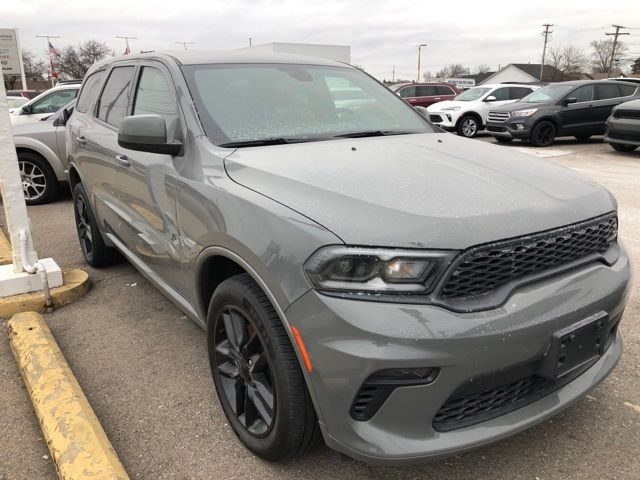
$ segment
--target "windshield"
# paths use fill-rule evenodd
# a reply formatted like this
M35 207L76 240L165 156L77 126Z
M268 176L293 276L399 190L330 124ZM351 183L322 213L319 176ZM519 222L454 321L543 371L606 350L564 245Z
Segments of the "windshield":
M484 95L491 90L491 88L481 87L474 87L465 91L454 98L454 100L459 101L474 101L480 99Z
M537 103L545 103L558 100L575 87L575 85L559 84L552 84L535 91L521 99L520 102Z
M7 97L8 105L9 109L11 109L20 107L26 103L29 99L28 99L24 97Z
M320 140L362 134L378 135L433 132L433 128L414 110L385 87L355 68L288 64L217 64L213 65L189 65L182 67L207 137L216 145L231 146L235 144L277 139L279 143Z

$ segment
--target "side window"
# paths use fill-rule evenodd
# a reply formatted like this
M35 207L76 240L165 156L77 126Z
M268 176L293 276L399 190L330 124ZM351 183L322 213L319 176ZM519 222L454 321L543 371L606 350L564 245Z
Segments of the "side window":
M61 89L53 92L35 102L31 105L33 114L54 113L75 98L78 92L78 89Z
M451 88L447 86L442 85L438 85L437 87L436 85L436 95L455 95L455 94Z
M504 88L499 88L492 92L489 96L494 96L496 99L496 101L510 100L510 88L508 87L502 87Z
M97 117L107 123L118 128L126 113L130 94L130 88L134 67L131 66L113 68L105 85L98 103L98 112Z
M176 138L177 127L178 123L178 111L171 87L165 76L159 69L145 66L141 70L134 98L134 104L133 115L156 114L161 115L165 120L167 132L167 138L170 140Z
M414 86L410 86L400 89L399 94L401 98L415 97L416 96L416 87Z
M80 92L76 106L76 110L83 113L87 112L95 96L97 90L104 75L104 69L103 71L99 71L89 76L85 81Z
M597 84L597 91L598 99L600 100L616 98L621 96L617 85L613 84Z
M634 94L636 90L636 86L632 85L621 85L620 88L623 96L630 96Z
M576 89L567 96L569 97L573 97L577 99L577 102L585 102L594 100L595 94L594 96L595 90L595 89L593 84L585 85Z
M519 100L533 91L531 88L523 87L511 87L510 90L510 99L515 100Z
M432 86L424 85L422 86L417 86L416 89L416 96L432 96L436 95L436 90L435 86Z

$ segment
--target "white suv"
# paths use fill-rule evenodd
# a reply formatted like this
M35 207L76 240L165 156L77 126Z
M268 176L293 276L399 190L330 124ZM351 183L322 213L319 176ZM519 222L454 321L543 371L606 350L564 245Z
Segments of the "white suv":
M12 112L10 117L12 126L20 125L32 122L38 121L55 113L61 108L76 98L81 87L81 83L68 83L70 84L61 83L37 96Z
M452 100L440 102L427 107L430 121L436 125L450 131L456 131L459 135L471 138L475 136L479 130L483 130L486 123L489 110L497 106L514 102L522 98L540 87L535 85L519 84L492 84L473 87L460 94Z

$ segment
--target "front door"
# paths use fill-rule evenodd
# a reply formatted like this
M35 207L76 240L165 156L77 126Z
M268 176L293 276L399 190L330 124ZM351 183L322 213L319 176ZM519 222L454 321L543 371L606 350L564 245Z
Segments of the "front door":
M118 233L122 240L133 255L137 256L167 283L175 288L172 273L180 263L181 251L176 216L176 184L177 172L174 165L174 158L169 155L136 151L119 147L117 159L115 190L122 221ZM157 114L165 118L168 140L181 138L181 130L174 85L166 68L159 62L148 61L141 63L136 78L131 111L131 115Z
M588 84L579 87L567 94L563 101L569 98L575 98L577 101L561 107L559 114L561 118L561 133L572 135L591 135L597 129L598 117L595 106L595 84Z

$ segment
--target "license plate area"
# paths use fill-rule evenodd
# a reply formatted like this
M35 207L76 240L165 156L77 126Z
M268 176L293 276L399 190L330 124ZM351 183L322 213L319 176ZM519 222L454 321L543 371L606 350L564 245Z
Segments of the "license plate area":
M600 312L577 323L557 331L553 335L549 351L543 360L537 373L544 378L559 379L593 361L603 354L608 331L608 315L604 312Z

